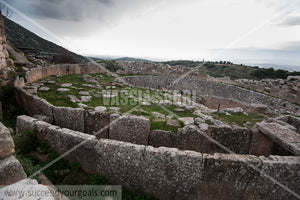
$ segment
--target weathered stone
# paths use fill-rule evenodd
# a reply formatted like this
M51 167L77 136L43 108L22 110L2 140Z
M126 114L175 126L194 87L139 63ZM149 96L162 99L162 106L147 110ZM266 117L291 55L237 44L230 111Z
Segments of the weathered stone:
M223 122L219 120L213 119L214 120L210 120L211 124L222 127L223 126L229 126Z
M98 139L101 138L109 139L109 130L110 118L110 114L103 112L96 111L98 112L85 111L85 123L84 121L85 128L85 133L92 134L90 135L95 135Z
M80 90L79 95L88 96L89 94L90 93L85 91L81 91Z
M222 109L222 112L237 113L242 113L243 111L243 109L239 107L234 107L236 108L228 108Z
M74 103L79 102L79 100L76 96L72 95L68 95L68 96L70 99L70 101Z
M110 139L117 140L134 143L137 144L148 144L148 138L150 131L150 120L146 118L138 116L121 116L114 114L115 115L111 115L111 121L109 137Z
M297 133L277 123L270 123L262 122L256 124L258 129L264 134L269 137L275 142L280 145L280 146L293 153L296 155L300 155L300 135Z
M159 118L165 120L165 115L161 113L157 112L152 112L152 114L155 118Z
M164 147L156 148L149 146L140 145L124 142L104 139L98 140L93 136L74 131L53 126L43 122L35 122L30 126L37 126L38 130L38 138L44 141L54 150L62 154L75 146L79 147L65 157L68 161L74 161L80 164L82 169L88 173L105 175L109 181L131 189L138 189L141 191L148 192L161 199L171 200L176 199L189 199L193 200L204 199L235 199L263 199L267 197L271 199L292 199L295 197L268 178L275 177L278 182L282 183L297 193L299 190L299 157L293 156L271 156L267 158L246 155L226 154L203 154L192 151L181 151L177 149ZM262 174L255 169L262 170Z
M118 113L119 112L121 108L117 107L110 107L109 110L113 112Z
M6 199L7 200L14 200L29 199L50 200L56 200L61 199L60 195L55 198L54 194L58 192L54 191L51 193L49 188L47 186L39 184L36 180L32 179L25 179L10 185L9 185L0 189L0 196ZM8 196L7 191L12 191L16 194L14 195L9 195ZM33 199L33 195L34 193L34 197ZM24 193L23 194L23 195L20 194Z
M92 98L92 96L81 96L81 102L90 102Z
M85 82L89 82L93 84L99 84L99 83L98 79L89 75L85 74L82 76L82 77Z
M49 91L51 89L48 87L41 87L40 86L39 91Z
M200 130L205 131L207 131L209 127L208 124L204 123L202 123L198 125L200 129Z
M173 119L174 117L174 115L172 114L168 115L167 114L167 119Z
M141 105L152 105L150 104L152 103L143 101L142 103L141 101Z
M28 93L33 94L37 94L37 87L27 87L29 88L25 88Z
M72 83L65 83L60 85L62 86L60 87L68 87L72 86Z
M183 128L179 129L178 128L177 141L177 147L180 149L185 150L189 150L201 152L208 152L209 148L209 142L205 136L206 136L206 133L202 132L200 129L193 125L189 125Z
M209 128L207 132L208 136L217 142L217 143L212 143L212 145L210 145L210 150L209 148L210 153L216 152L229 153L227 150L218 145L218 143L226 147L228 149L237 154L248 154L250 141L252 134L250 130L245 128L232 128L228 126L224 126L220 127L216 126L209 126Z
M16 182L26 178L27 177L19 161L12 155L0 160L0 187L3 186L15 183Z
M258 130L256 126L252 128L251 129L252 135L251 142L249 148L249 154L259 156L267 156L271 154L273 146L273 141L265 135Z
M58 88L57 91L59 92L66 93L64 92L69 92L70 90L71 89L63 88Z
M1 159L14 153L15 152L14 147L14 143L11 135L8 129L0 122L0 159Z
M204 169L203 180L205 184L201 185L198 190L205 199L251 199L254 197L253 194L255 190L264 190L264 185L256 185L257 178L261 175L250 166L257 166L260 164L260 160L255 156L227 154L208 154L204 156L205 161L204 165ZM252 185L248 183L250 182L245 182L245 180L251 180Z
M184 122L185 125L190 125L194 124L194 118L192 117L181 117L183 118L179 118L179 120Z
M193 112L193 115L196 115L200 117L204 120L213 120L213 118L211 116L203 114L202 111L203 110L197 110Z
M205 123L205 120L204 120L200 118L195 118L195 125L199 125L198 126L203 123Z
M150 132L149 139L149 145L153 146L154 147L163 147L161 146L168 147L176 147L177 138L175 134L173 132L160 130L154 130Z
M178 120L168 119L167 124L167 125L176 127L180 127L181 126L179 121Z
M48 117L44 115L35 115L32 117L37 119L37 120L46 122L51 124L53 122L53 118Z
M87 105L82 103L78 103L78 105L80 108L84 108L89 107Z
M99 107L95 107L95 111L100 112L104 112L108 109L106 107L102 106L97 106Z
M64 128L68 128L72 130L85 132L84 131L84 109L80 108L76 108L60 107L54 107L53 110L53 112L55 124L59 126Z

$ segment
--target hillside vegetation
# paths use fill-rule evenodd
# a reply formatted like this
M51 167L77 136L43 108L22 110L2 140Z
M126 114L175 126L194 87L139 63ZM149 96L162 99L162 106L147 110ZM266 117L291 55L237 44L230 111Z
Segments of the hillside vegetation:
M5 17L3 17L5 28L5 34L9 44L10 44L26 54L29 54L37 56L44 56L49 59L49 61L56 64L63 63L78 63L87 61L84 57L71 52L64 48L44 39L38 36L37 35L16 23L10 20Z
M176 61L168 61L163 63L168 64L172 66L179 65L185 66L188 67L194 67L201 66L200 69L205 71L208 75L215 77L221 77L228 76L232 79L266 79L264 78L276 79L278 78L285 79L290 75L300 75L300 72L291 72L284 70L278 69L280 70L274 70L273 68L269 68L265 69L265 68L254 67L242 65L233 64L233 63L227 61L213 62L207 62L203 65L202 66L202 62L198 61L178 60Z

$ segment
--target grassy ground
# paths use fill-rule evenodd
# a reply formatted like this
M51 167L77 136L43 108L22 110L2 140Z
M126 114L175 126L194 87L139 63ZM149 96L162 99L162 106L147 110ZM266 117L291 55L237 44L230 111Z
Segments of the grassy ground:
M55 152L46 144L38 141L35 135L35 131L27 130L20 134L13 137L15 142L17 153L16 151L16 156L22 165L27 175L29 176L33 174L40 169L54 160L60 155ZM57 162L44 170L42 172L53 184L58 185L112 185L114 184L107 181L106 177L94 174L87 174L80 168L80 164L74 162L70 163L62 159ZM136 200L155 200L156 198L149 194L137 191L129 190L123 187L122 190L122 199L127 200L135 199ZM38 176L32 177L38 180Z
M213 116L215 118L222 121L226 122L231 125L235 123L236 124L243 127L246 122L251 122L249 123L254 124L257 122L262 121L264 117L260 115L253 113L246 113L249 115L246 115L242 113L231 113L231 115L227 115L223 113L220 113L218 116L217 113L214 113Z
M77 74L71 74L59 77L52 76L40 81L47 81L52 80L56 81L56 84L44 83L44 86L50 88L50 90L46 92L38 91L38 96L45 99L52 104L56 106L62 106L75 108L80 107L75 103L71 102L68 95L73 95L80 99L79 91L88 91L92 97L91 101L83 104L89 106L84 109L93 109L98 106L104 106L108 108L108 112L114 113L109 110L110 107L116 107L120 108L120 113L125 113L129 112L136 115L142 115L150 119L151 125L151 130L158 129L170 131L177 133L177 127L167 126L167 120L163 121L157 122L151 112L158 112L166 115L174 115L174 120L178 117L192 117L194 116L191 111L183 111L179 112L174 110L179 107L172 105L166 105L162 106L156 103L151 103L151 105L141 105L141 102L150 102L153 100L159 101L164 100L172 100L172 98L168 96L167 92L158 90L151 90L133 87L121 86L116 86L110 91L117 92L117 96L110 98L104 98L103 95L104 90L83 86L83 84L89 84L83 81L82 76ZM105 90L107 86L112 86L114 77L110 77L105 74L91 74L89 75L95 77L99 80L99 84L107 93L111 89ZM57 88L61 88L62 83L72 83L72 86L83 89L76 89L69 87L70 91L66 93L57 92ZM183 123L181 123L181 127L183 127Z

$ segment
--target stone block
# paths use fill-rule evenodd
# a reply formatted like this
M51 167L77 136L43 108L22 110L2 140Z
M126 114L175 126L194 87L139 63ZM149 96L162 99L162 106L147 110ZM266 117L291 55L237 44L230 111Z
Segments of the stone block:
M5 158L1 160L0 161L0 187L3 186L12 184L21 180L27 178L26 174L23 169L20 163L15 157L11 155L11 156Z
M220 127L216 126L209 126L207 133L210 137L233 152L237 154L248 154L249 150L249 145L252 134L251 131L245 128L233 128L225 126ZM211 143L209 150L210 153L218 152L221 153L230 153L216 144L215 143Z
M249 148L249 154L259 156L269 156L272 151L273 145L273 141L269 138L263 134L255 127L254 127L251 129L252 133L252 137L251 142Z
M271 199L297 199L295 195L300 193L300 175L299 177L300 169L300 156L267 156L269 157L260 156L259 158L262 162L258 168L261 173L259 178L256 184L256 190L252 195L256 197L256 199L264 199L267 195ZM282 184L281 186L276 183Z
M0 122L0 159L1 159L8 156L13 154L15 152L14 147L14 142L10 133L8 129Z
M154 130L150 132L149 138L149 142L148 144L154 147L163 147L161 146L168 147L176 147L177 140L177 136L173 132L160 130Z
M84 127L84 132L89 134L94 135L99 139L99 138L103 138L108 139L109 135L110 113L101 112L97 112L85 111L84 118L84 123L85 129Z
M146 118L138 116L120 116L116 114L112 115L111 114L110 123L110 128L109 139L122 141L129 142L136 144L142 144L147 145L148 143L148 139L150 131L150 120Z
M19 134L23 132L25 130L33 130L35 127L35 122L39 121L38 120L34 118L32 118L28 116L22 115L23 116L18 116L17 119L17 123L16 127L17 126L16 130L17 134Z
M61 107L53 107L53 109L54 121L55 125L59 126L63 128L67 128L72 130L84 132L84 114L85 110L81 108L77 108Z
M258 199L253 196L253 193L257 187L262 187L263 190L263 185L259 186L256 184L259 176L259 172L255 171L251 166L257 166L261 163L259 159L255 156L244 155L224 154L204 154L205 163L204 164L204 172L203 183L197 189L201 198L198 199Z
M33 195L31 194L35 194L34 199L45 200L61 200L62 198L61 194L60 194L56 196L54 195L58 193L54 190L53 189L51 194L51 189L44 185L38 184L37 180L31 179L25 179L10 185L9 185L0 189L0 196L6 199L6 200L27 199L33 199L32 197ZM13 195L9 196L6 191L13 191L17 194L21 194L25 192L23 196L22 197L18 197L18 195Z
M193 125L188 125L190 126L185 126L184 128L178 129L177 140L177 148L181 149L182 150L189 150L206 153L209 149L209 145L210 143L206 136L206 133L202 132L200 129Z

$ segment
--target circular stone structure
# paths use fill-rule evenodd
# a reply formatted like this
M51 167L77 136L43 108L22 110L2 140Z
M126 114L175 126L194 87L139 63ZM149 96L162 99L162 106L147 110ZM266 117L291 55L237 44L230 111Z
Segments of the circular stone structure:
M112 112L99 112L88 109L55 106L43 99L23 89L24 79L16 79L15 84L17 100L31 116L38 115L44 115L52 119L54 125L26 116L19 116L17 120L18 133L25 129L38 129L38 138L48 144L61 155L84 140L84 144L69 154L66 159L78 162L86 172L104 175L113 183L121 184L131 189L140 190L148 192L161 199L263 199L267 196L272 199L295 199L299 197L300 189L300 179L299 175L300 163L300 148L299 143L300 119L291 115L284 115L259 122L249 128L228 125L192 108L193 118L197 118L197 124L183 125L176 134L166 130L153 130L150 124L150 120L141 116L116 114ZM188 77L176 82L177 77L165 76L129 76L116 79L120 83L127 83L133 86L155 90L196 90L197 100L204 96L211 96L226 99L232 99L249 104L266 104L273 112L283 107L292 112L296 112L297 106L286 101L234 86L211 82L192 77ZM95 66L63 65L57 65L49 67L33 69L26 74L26 85L53 75L82 74L90 74L105 73L102 68ZM103 86L84 83L85 87L89 87L98 90ZM202 122L211 121L206 130L200 129ZM143 113L143 110L135 110L134 113ZM159 119L163 119L162 115L156 113ZM116 112L121 111L114 108ZM164 115L166 122L168 118ZM73 97L73 101L78 101Z

